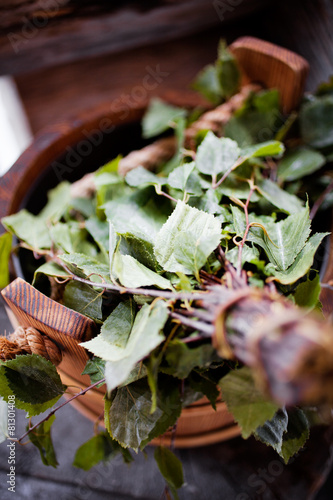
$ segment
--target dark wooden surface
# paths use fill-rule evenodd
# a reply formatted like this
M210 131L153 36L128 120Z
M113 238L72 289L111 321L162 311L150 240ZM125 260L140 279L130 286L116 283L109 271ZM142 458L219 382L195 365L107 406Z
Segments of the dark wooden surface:
M331 0L295 0L287 2L275 2L273 7L226 27L218 23L215 28L188 37L181 41L170 41L130 50L122 54L102 55L67 65L55 66L17 76L17 83L30 119L35 132L45 126L106 102L113 103L122 96L123 101L134 96L133 89L141 85L147 72L147 66L154 68L159 64L162 72L169 73L149 95L173 88L181 89L191 81L196 72L202 65L214 60L218 38L224 36L230 41L245 35L257 36L298 52L310 62L310 72L306 88L313 89L320 82L328 78L333 72L333 6ZM220 500L301 500L305 499L330 500L333 495L333 477L329 460L332 455L332 436L323 429L317 429L305 448L291 466L279 467L276 453L253 440L243 441L239 438L204 448L185 450L178 453L184 464L186 484L180 494L180 499ZM75 449L93 434L92 424L68 407L58 413L54 429L54 438L60 466L55 470L41 465L37 450L29 446L17 448L17 492L15 498L22 499L108 499L159 499L164 485L153 461L153 450L148 450L148 459L139 454L130 469L117 460L106 466L98 466L87 473L71 467ZM6 491L7 458L8 454L5 445L0 445L0 488L2 500L13 498L13 494ZM23 416L18 416L18 432L24 430ZM0 318L3 330L10 329L4 318Z

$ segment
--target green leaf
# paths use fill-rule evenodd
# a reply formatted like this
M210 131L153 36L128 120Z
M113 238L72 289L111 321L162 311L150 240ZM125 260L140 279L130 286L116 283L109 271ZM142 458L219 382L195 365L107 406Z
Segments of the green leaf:
M154 247L152 243L140 237L130 233L122 233L119 248L120 253L124 255L130 255L141 263L145 266L155 271L161 270L154 255Z
M208 65L199 72L191 86L195 90L199 92L207 99L216 105L220 103L222 95L221 94L221 89L219 80L216 69L214 65Z
M186 116L186 112L184 109L176 107L166 103L158 98L153 98L150 102L148 109L142 121L143 134L142 134L144 138L150 138L160 134L172 126L173 122L177 118Z
M220 380L219 385L222 392L222 396L235 419L242 429L242 437L247 438L268 420L272 418L278 409L277 405L268 399L259 391L255 385L250 369L244 366L243 368L232 371Z
M299 179L316 171L324 165L326 161L324 156L311 148L301 147L288 151L278 165L278 169L277 174L280 181L293 181Z
M70 200L69 207L70 211L75 210L73 211L78 212L81 214L86 218L92 217L94 214L96 210L96 200L94 199L80 198L73 198Z
M296 453L302 448L309 437L309 424L307 419L302 409L294 408L288 411L288 423L287 430L283 437L283 441L281 450L280 454L286 463L288 463L291 457Z
M55 415L53 415L45 421L40 424L35 430L31 432L29 436L30 440L38 449L40 453L41 458L44 465L49 466L56 468L58 464L55 453L51 437L51 427L55 419Z
M34 274L33 283L31 284L35 285L35 284L38 280L39 275L42 274L49 276L56 277L64 278L65 279L70 277L71 275L60 266L54 262L50 261L43 264L39 267L36 270Z
M94 216L89 218L89 219L85 221L85 227L87 231L91 234L95 241L98 245L102 252L107 256L109 251L109 225L107 221L101 221L98 217Z
M138 261L130 255L122 255L118 252L116 252L113 259L112 271L113 271L122 285L131 288L135 288L154 285L162 289L168 289L173 290L170 281L151 270Z
M94 358L88 360L82 373L82 375L89 375L91 383L92 384L96 383L104 378L105 364L105 360L102 359L94 356ZM100 383L97 387L101 387L105 382Z
M302 277L308 273L312 265L315 254L324 237L331 233L316 233L307 241L304 247L295 259L293 263L287 270L283 271L276 270L274 269L270 269L273 275L275 280L282 284L290 284L295 282Z
M82 228L78 222L74 221L70 221L69 223L63 223L59 222L50 228L50 233L53 244L68 253L80 253L94 257L97 253L96 247L87 240L87 234L86 230Z
M127 184L133 187L137 187L147 185L156 185L156 186L165 184L166 179L158 176L151 172L147 169L141 166L138 166L128 172L125 178Z
M284 433L286 432L288 424L288 412L284 409L279 409L275 414L272 419L267 421L261 426L256 429L254 433L255 438L259 440L265 444L270 446L274 449L280 454L281 454Z
M250 246L246 244L244 244L242 252L242 265L243 267L245 263L254 263L258 262L259 258L259 252L257 248L253 246L253 247ZM228 261L236 267L238 262L239 249L237 246L226 252L226 257Z
M189 377L189 383L191 388L198 393L200 393L207 397L211 404L215 411L216 409L216 402L219 396L220 396L220 392L217 386L215 381L211 380L207 374L208 372L205 370L196 370L198 371L193 371Z
M71 198L70 187L70 182L64 181L57 185L55 188L48 192L48 202L39 214L39 217L45 220L55 222L59 221L66 211Z
M101 334L89 341L80 344L96 355L107 361L105 369L105 374L108 391L110 392L125 381L135 366L164 340L164 336L160 333L168 317L166 306L162 301L157 301L153 306L144 305L136 316L130 335L128 337L128 332L130 325L127 318L124 318L124 311L119 309L120 305L116 309L111 315L106 327L102 329ZM113 326L111 322L111 318L117 318L117 325L125 325L124 326L124 331L120 330L116 331L117 326Z
M179 460L171 450L163 446L159 446L155 448L154 457L157 463L159 469L162 475L166 481L173 493L176 500L178 496L174 490L180 489L184 482L183 470L181 461Z
M63 302L65 306L84 315L89 317L94 320L101 321L102 319L102 295L87 284L75 281L70 281L65 288L63 298Z
M300 307L306 308L311 310L318 307L319 301L319 297L321 292L320 277L318 273L316 273L314 278L312 279L308 276L306 281L303 282L298 285L294 294L294 300L296 304Z
M169 175L167 181L168 185L173 188L183 191L192 192L188 188L188 182L190 177L192 173L195 168L195 162L190 162L192 163L187 163L174 169ZM201 189L199 184L199 189L201 194Z
M166 271L175 272L181 272L185 274L191 274L199 269L200 265L219 244L221 236L221 226L219 221L210 214L200 211L193 207L188 206L184 202L178 201L174 211L161 229L156 239L155 250L155 255L159 263ZM187 243L190 239L194 245L191 249L187 247Z
M123 454L125 461L130 462L132 458L128 450L123 449L118 442L112 439L107 431L104 431L94 436L79 447L74 457L73 466L80 468L86 471L96 465L101 461L106 462L120 453Z
M241 156L247 158L251 158L271 156L279 156L284 152L285 148L283 144L279 141L269 141L261 143L256 145L241 149Z
M210 130L198 148L196 156L196 166L201 173L213 176L225 172L234 165L239 156L240 152L239 148L236 142L227 138L217 138Z
M138 190L130 196L106 203L104 207L107 218L111 221L115 229L118 234L130 233L154 244L154 240L159 230L166 220L171 211L171 206L170 201L154 194L151 187Z
M51 247L52 243L47 225L45 220L37 216L31 214L26 210L24 209L15 214L2 218L2 222L6 229L17 236L18 238L26 243L34 249L42 249Z
M5 233L0 236L0 288L4 288L8 285L10 281L9 272L9 263L12 245L12 235L9 233Z
M59 398L64 394L65 387L62 383L55 367L51 362L40 356L33 354L29 355L18 355L15 359L0 363L0 393L6 401L10 395L15 395L17 408L25 410L30 416L37 415L54 405Z
M169 367L167 368L163 368L163 371L181 379L186 378L195 367L208 367L215 358L215 350L212 346L207 344L192 348L178 340L174 340L169 343L165 353L165 357Z
M295 214L301 211L304 207L303 202L297 197L280 188L277 184L273 182L268 179L263 179L256 183L260 193L265 198L271 203L278 208L283 211L289 214Z
M216 62L216 71L220 86L220 90L222 97L227 99L237 92L240 85L240 80L241 76L237 61L234 55L228 49L224 40L221 40L219 44L218 51L218 58Z
M0 396L0 443L5 442L8 436L8 405L6 401Z
M250 227L249 239L262 247L273 264L276 268L278 272L287 270L293 263L305 245L310 233L310 227L311 223L309 217L309 208L307 206L301 211L286 218L276 223L271 222L264 225L266 232L260 227ZM232 207L233 213L240 212L238 208Z
M72 254L63 254L58 257L73 270L77 274L76 270L77 268L85 273L86 276L91 275L91 281L96 282L101 282L102 278L108 282L110 282L109 271L109 265L101 263L93 257L78 253L74 253Z
M333 145L333 95L325 95L320 97L313 97L301 107L299 119L302 138L305 143L315 148L321 149L329 147Z
M281 116L279 108L279 95L277 90L267 90L251 94L242 108L237 110L226 125L224 130L225 136L235 140L243 147L253 145L263 141L273 139L281 124Z
M106 404L105 424L110 433L111 437L115 439L124 447L130 447L137 451L140 447L141 449L154 438L162 434L171 426L175 423L180 414L182 407L179 392L178 381L169 377L164 383L160 383L157 400L157 404L155 412L151 414L151 393L148 383L146 379L142 379L127 386L118 389L110 402Z

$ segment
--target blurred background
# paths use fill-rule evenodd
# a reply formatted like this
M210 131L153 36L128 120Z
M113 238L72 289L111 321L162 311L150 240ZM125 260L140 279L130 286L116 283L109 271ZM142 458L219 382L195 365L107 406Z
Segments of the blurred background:
M295 51L308 60L311 68L305 89L313 90L333 73L333 0L212 0L156 0L111 2L107 0L0 0L0 175L5 172L38 132L49 126L79 115L86 115L105 105L118 107L139 104L151 96L186 90L199 70L215 60L218 40L224 37L229 44L238 37L248 35L258 37ZM259 499L270 500L331 499L333 491L332 454L332 434L330 430L318 428L314 431L308 444L291 465L283 466L279 474L272 474L278 455L252 439L245 441L238 438L219 444L196 449L181 450L177 452L184 465L186 485L180 492L180 499L220 500L240 500ZM164 486L149 448L145 457L141 452L129 468L118 460L97 466L87 473L71 466L76 449L93 434L93 424L67 405L63 411L58 412L53 434L59 465L56 470L42 466L37 449L31 446L17 447L17 468L16 499L56 499L134 499L146 500L162 498ZM6 486L8 468L6 447L3 443L0 447L0 488L2 500L12 497ZM11 328L1 303L1 334ZM24 433L24 414L18 416L18 434Z

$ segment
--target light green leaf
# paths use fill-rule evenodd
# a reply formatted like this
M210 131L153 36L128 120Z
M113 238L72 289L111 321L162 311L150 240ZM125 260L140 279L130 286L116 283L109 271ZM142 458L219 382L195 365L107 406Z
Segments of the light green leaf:
M53 415L45 421L40 424L34 431L30 433L29 437L31 442L37 447L40 453L41 458L44 465L49 466L56 468L58 464L56 456L51 437L51 427L55 419L55 415Z
M4 288L8 285L10 281L9 272L9 263L12 245L12 235L9 233L5 233L0 236L0 288Z
M191 162L178 167L173 170L169 175L167 181L168 185L175 189L190 192L187 188L188 181L195 167L195 163ZM199 187L201 192L200 185Z
M112 269L118 279L123 286L130 288L136 288L153 285L163 289L168 289L173 290L170 281L151 270L129 255L122 255L117 251L113 259L113 265Z
M107 431L104 431L94 436L79 447L76 452L73 463L73 466L80 468L86 471L100 462L106 462L110 460L120 453L122 453L126 462L132 461L132 458L128 450L123 449L118 442L112 439Z
M99 337L117 348L125 349L134 323L136 312L134 300L130 299L119 303L117 306L104 322Z
M169 200L153 194L152 187L142 189L138 190L130 196L106 203L104 207L107 218L111 221L115 229L118 234L130 233L152 243L153 243L156 236L159 230L165 222L171 211L171 205Z
M161 229L156 239L155 250L155 255L159 263L166 271L175 272L181 272L185 274L190 274L196 270L195 261L197 256L200 254L201 262L204 254L206 260L211 252L218 246L221 236L221 226L219 221L211 215L191 207L180 201L178 201L174 211ZM187 234L191 241L195 241L195 245L189 258L184 246L182 243L182 237ZM191 269L179 262L180 256L187 261L187 265L191 261Z
M302 147L288 151L279 163L277 174L280 181L293 181L299 179L316 171L324 165L326 161L324 156L311 148Z
M288 424L288 412L284 409L279 409L275 414L272 419L268 420L261 426L256 429L254 433L255 438L259 439L263 443L270 446L274 449L280 454L281 454L284 433L286 432Z
M267 233L260 227L251 227L248 239L260 245L264 250L271 261L278 271L286 271L295 260L303 248L309 236L311 223L309 217L309 209L307 205L301 211L286 218L276 223L268 223L264 225Z
M77 267L80 271L83 271L87 276L92 274L91 279L94 282L101 282L102 278L108 282L110 282L109 273L109 265L101 263L93 257L91 257L78 253L74 253L70 254L63 254L58 257L73 270L73 268L75 273Z
M289 214L295 214L301 211L304 207L303 202L297 197L280 188L277 184L273 182L268 179L263 179L257 182L256 184L262 196L266 198L268 201L281 210Z
M307 419L302 409L294 408L288 411L288 423L287 430L283 437L283 441L281 450L280 454L286 463L288 463L290 458L302 448L309 437L309 424Z
M308 273L313 263L314 256L323 238L331 233L317 233L312 235L296 258L292 265L286 270L282 271L271 269L273 275L275 280L282 284L290 284L295 282L302 277Z
M278 408L276 404L266 398L256 387L249 368L243 366L243 368L232 371L220 380L219 385L222 392L222 396L235 419L242 429L242 437L247 438L268 420L272 419Z
M316 273L314 278L312 279L308 276L306 281L303 282L298 285L294 294L294 300L296 304L300 307L306 308L311 310L319 306L319 298L321 291L320 278L319 273Z
M166 103L158 98L153 98L150 102L148 109L142 121L143 134L142 134L144 138L150 138L160 134L172 126L173 122L177 118L186 116L186 112L184 109L176 107Z
M65 306L86 316L98 321L102 320L102 295L87 284L75 281L71 281L66 285L63 297L63 302Z
M261 143L256 145L241 149L241 156L245 158L258 157L275 156L279 156L284 152L285 148L282 142L276 141L269 141Z
M156 186L165 184L166 180L165 178L157 176L142 166L138 166L128 172L125 178L127 184L132 187L136 187L146 185L156 185Z
M244 244L242 251L242 266L246 263L254 263L258 261L259 259L259 253L258 249L254 246L250 246L246 244ZM237 246L226 252L226 257L228 261L236 267L238 262L239 249Z
M48 192L48 202L39 214L39 217L45 220L55 222L59 221L66 211L71 198L70 187L70 182L64 181L57 185L55 188Z
M18 355L15 359L0 363L0 393L6 401L9 395L15 395L15 404L17 408L25 410L30 416L37 415L43 412L55 404L63 394L65 387L62 383L55 367L51 362L40 356L33 354L29 355Z
M75 221L72 221L68 223L63 223L59 222L50 228L50 233L53 244L67 253L80 253L92 256L93 257L97 254L97 250L95 246L87 240L87 231L81 227L79 223Z
M54 262L50 261L43 264L39 267L36 270L34 274L33 283L31 284L35 285L36 281L38 281L39 274L43 274L49 276L63 278L65 279L70 277L71 275L60 266Z
M137 363L145 357L163 341L164 337L161 331L168 317L166 306L162 301L159 301L152 306L144 305L136 316L131 332L126 343L126 338L128 330L126 326L122 311L118 312L113 316L118 318L121 324L125 324L125 329L121 336L117 341L119 345L114 343L114 334L111 335L112 342L110 342L110 334L106 335L107 330L103 329L102 333L95 338L87 342L81 343L81 345L96 355L107 361L105 370L105 374L108 390L110 392L125 381Z
M162 475L171 489L173 493L175 499L177 500L178 496L175 490L180 489L184 482L183 470L181 462L172 451L164 446L159 446L155 449L154 456L157 463L159 469Z
M6 401L0 395L0 443L5 442L8 436L8 406Z
M198 148L196 156L196 166L201 173L211 175L216 175L225 172L234 165L239 156L240 152L239 148L236 142L227 138L217 138L210 130Z
M24 209L17 213L3 218L2 222L6 229L17 236L21 240L25 242L34 249L42 249L51 247L52 243L47 225L45 220L37 216L31 214L26 210Z

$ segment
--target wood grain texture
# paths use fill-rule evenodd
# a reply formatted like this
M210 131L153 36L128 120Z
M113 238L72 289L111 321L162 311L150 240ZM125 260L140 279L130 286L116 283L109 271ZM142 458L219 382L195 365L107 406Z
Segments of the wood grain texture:
M1 292L6 303L14 313L20 325L27 327L32 326L56 342L61 348L63 352L63 359L59 367L65 372L71 372L79 379L88 359L85 349L78 345L81 342L91 339L97 332L96 324L90 319L52 300L22 279L17 278ZM89 377L86 377L86 381L89 385Z
M242 69L248 76L250 81L259 83L268 88L277 88L280 93L282 109L285 113L289 113L299 105L304 89L306 80L309 70L309 66L306 60L302 57L293 52L268 42L263 41L253 37L242 37L233 43L230 48L235 55Z
M202 2L202 0L174 0L113 2L102 0L93 1L65 0L23 1L1 4L0 11L0 73L16 74L35 69L62 63L67 63L80 59L108 53L114 53L132 48L174 39L226 23L232 19L243 16L264 5L272 0L243 0L237 3L218 0L214 2Z

